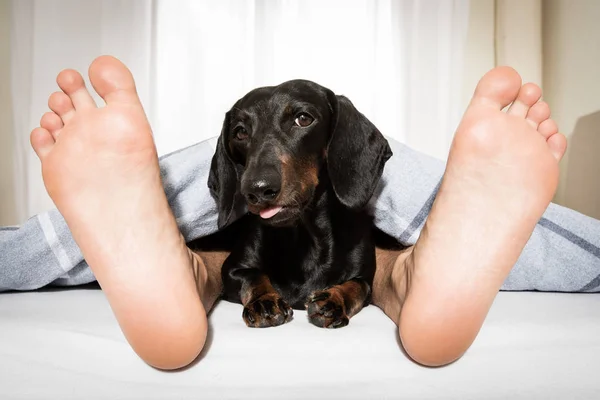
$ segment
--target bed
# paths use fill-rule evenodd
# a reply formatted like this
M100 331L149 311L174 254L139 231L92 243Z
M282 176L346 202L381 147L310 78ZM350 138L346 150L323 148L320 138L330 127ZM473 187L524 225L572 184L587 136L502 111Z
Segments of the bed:
M93 285L71 289L55 289L32 292L0 294L0 399L368 399L564 399L600 399L600 296L592 294L572 294L517 292L503 292L499 294L476 342L461 360L443 368L425 368L410 361L402 351L397 340L395 325L375 306L367 307L353 319L348 327L337 330L326 330L314 327L307 322L305 312L296 311L293 322L280 327L268 329L248 329L241 320L241 305L219 302L211 314L209 336L205 351L191 367L175 372L162 372L145 365L129 347L118 327L102 291Z

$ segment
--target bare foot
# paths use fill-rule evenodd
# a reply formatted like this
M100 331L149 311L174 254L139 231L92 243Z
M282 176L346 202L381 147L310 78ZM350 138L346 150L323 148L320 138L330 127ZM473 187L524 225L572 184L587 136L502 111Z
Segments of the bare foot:
M89 68L89 75L94 89L107 103L105 107L98 108L86 88L80 74L72 70L61 71L56 80L62 91L50 95L49 106L52 111L42 117L41 126L31 132L31 143L41 161L43 177L46 189L69 226L74 238L104 291L126 337L136 352L148 363L159 368L170 369L188 365L203 348L207 330L206 314L199 297L197 282L202 286L208 280L202 261L188 250L167 202L161 180L156 150L149 124L137 95L133 78L128 69L115 58L104 56L96 59Z
M540 100L541 88L532 84L521 85L521 78L512 68L500 67L489 72L481 79L471 102L455 135L441 187L419 239L411 250L398 254L394 264L380 270L376 279L385 293L374 296L386 313L397 322L404 347L413 359L425 365L443 365L458 359L473 342L500 287L519 257L535 226L552 199L558 183L558 164L566 148L565 136L559 134L547 104ZM507 113L500 111L510 103Z

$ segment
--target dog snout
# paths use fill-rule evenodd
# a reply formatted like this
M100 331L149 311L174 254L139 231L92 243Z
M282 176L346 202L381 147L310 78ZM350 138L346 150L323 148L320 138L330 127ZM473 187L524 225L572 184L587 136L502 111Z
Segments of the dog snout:
M242 184L241 191L250 205L261 206L275 199L281 191L281 177L273 168L266 171L247 174L244 178Z

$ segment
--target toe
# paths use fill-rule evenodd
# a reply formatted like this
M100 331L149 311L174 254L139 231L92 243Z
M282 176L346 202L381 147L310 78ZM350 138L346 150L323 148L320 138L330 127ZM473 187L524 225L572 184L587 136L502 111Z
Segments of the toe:
M541 96L541 91L540 87L532 83L527 83L521 87L517 96L517 97L507 112L508 114L516 116L521 118L525 118L528 114L531 107L538 102Z
M98 94L105 100L107 104L113 103L136 104L140 104L132 74L126 66L117 59L111 56L101 56L94 60L89 69L89 75L91 83Z
M63 122L61 118L57 114L53 112L46 112L42 117L40 121L40 126L50 132L54 139L56 139L58 135L59 130L63 127Z
M498 109L502 109L513 102L516 98L521 86L521 77L513 68L507 67L497 67L485 74L478 84L473 95L472 104L481 104L487 106L491 106Z
M60 72L57 78L57 82L60 88L71 98L73 105L76 110L96 107L95 102L86 88L82 77L78 72L68 69Z
M67 123L71 120L75 113L74 107L70 97L63 92L53 92L49 98L48 103L49 108L60 117L63 121L63 123Z
M544 121L548 120L550 116L550 108L548 104L543 101L539 101L530 108L527 114L527 120L533 127L537 129L540 124Z
M46 156L51 150L55 142L53 137L48 130L38 127L33 130L30 135L30 142L33 148L40 160L43 160Z
M558 162L560 161L564 155L567 147L566 137L560 133L556 133L549 137L547 141L549 147L551 152Z
M546 139L550 138L554 134L558 133L558 127L555 121L551 119L546 119L540 123L539 127L537 128L539 133Z

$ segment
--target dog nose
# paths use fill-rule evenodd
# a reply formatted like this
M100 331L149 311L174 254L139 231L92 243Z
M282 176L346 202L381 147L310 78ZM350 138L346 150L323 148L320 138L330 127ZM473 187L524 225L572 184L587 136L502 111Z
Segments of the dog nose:
M263 176L252 179L246 180L242 186L242 193L250 204L255 205L261 205L276 198L281 189L281 182L278 176L272 175Z

